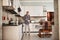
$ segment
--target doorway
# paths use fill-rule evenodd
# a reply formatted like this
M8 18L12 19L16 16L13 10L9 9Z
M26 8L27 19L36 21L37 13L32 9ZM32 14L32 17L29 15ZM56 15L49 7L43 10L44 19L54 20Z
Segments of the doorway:
M47 17L45 18L46 20L44 20L44 18L42 18L44 21L50 20L50 21L54 21L51 23L55 26L52 27L52 32L53 34L52 35L53 36L52 39L49 40L59 40L58 34L59 35L59 27L57 27L58 26L58 9L57 9L58 5L57 4L58 4L58 1L57 0L53 0L53 5L50 4L47 4L48 6L45 6L46 4L45 3L43 7L44 10L42 11L47 14L44 14L45 15L47 16L48 13L49 13L49 15L53 15L54 17L53 17L53 20L50 20L50 19L52 19L52 18L49 19L49 17L48 18ZM35 10L33 9L34 7L31 6L38 6L39 5L39 2L26 1L24 2L24 1L21 1L21 5L23 3L22 7L23 6L22 9L24 9L24 10L22 10L24 14L25 13L25 11L31 11L30 13L32 12L32 13L34 13L34 12L32 12L32 10ZM31 16L32 22L36 22L36 20L33 19L39 19L41 16ZM34 3L38 4L38 5L33 4ZM33 26L38 26L38 25L33 25ZM34 15L34 14L30 14L30 15ZM47 11L47 9L49 10ZM35 32L36 34L37 32ZM53 6L53 7L50 7ZM48 8L45 7L48 7ZM50 14L53 13L53 14ZM24 4L26 4L24 5ZM42 8L40 7L40 8ZM49 9L49 8L51 8ZM35 12L36 13L36 11ZM40 31L38 30L38 31ZM31 3L32 3L32 4ZM41 5L40 5L41 6ZM48 6L49 6L49 7ZM32 10L31 9L32 9ZM47 11L47 12L46 12ZM22 14L23 15L23 14ZM41 15L41 14L40 14ZM43 14L42 14L43 15ZM45 17L45 16L44 16ZM51 16L50 16L51 17Z

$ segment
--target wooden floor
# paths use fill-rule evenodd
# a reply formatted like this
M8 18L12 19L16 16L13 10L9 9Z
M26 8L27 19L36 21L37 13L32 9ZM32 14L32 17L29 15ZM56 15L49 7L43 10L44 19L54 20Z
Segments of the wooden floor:
M22 40L52 40L52 36L49 38L44 37L46 38L40 38L37 34L39 33L32 33L29 35L27 34L26 36L25 33Z

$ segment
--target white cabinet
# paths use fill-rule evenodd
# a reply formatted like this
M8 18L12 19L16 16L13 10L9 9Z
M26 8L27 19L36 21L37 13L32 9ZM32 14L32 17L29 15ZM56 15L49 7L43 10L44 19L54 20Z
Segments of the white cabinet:
M11 6L11 1L9 0L3 0L3 6Z
M7 26L3 27L3 40L21 40L22 36L22 25L18 25L20 26Z
M3 6L4 8L9 10L14 9L14 12L15 10L18 14L18 8L21 7L20 2L20 0L3 0Z
M3 6L2 4L3 8L3 9L10 10L14 10L13 3L14 0L3 0Z

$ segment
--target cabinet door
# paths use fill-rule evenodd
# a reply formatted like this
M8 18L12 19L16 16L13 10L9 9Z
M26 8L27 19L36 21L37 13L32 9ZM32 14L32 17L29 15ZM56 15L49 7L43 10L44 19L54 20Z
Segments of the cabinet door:
M5 26L7 27L3 27L3 40L21 40L22 37L21 26ZM19 34L19 32L20 32L20 33Z
M22 25L17 26L20 28L18 28L19 30L19 39L23 38L22 37Z
M11 0L3 0L3 6L11 6Z

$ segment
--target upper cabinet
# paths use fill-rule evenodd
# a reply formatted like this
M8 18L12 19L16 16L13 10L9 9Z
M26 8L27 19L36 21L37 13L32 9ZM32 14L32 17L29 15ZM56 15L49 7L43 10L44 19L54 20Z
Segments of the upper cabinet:
M3 6L13 6L13 0L3 0Z
M13 0L3 0L3 8L7 10L14 10L13 4Z
M3 0L3 9L9 10L9 11L13 10L18 13L19 15L18 11L19 13L21 11L20 7L21 9L20 0Z

